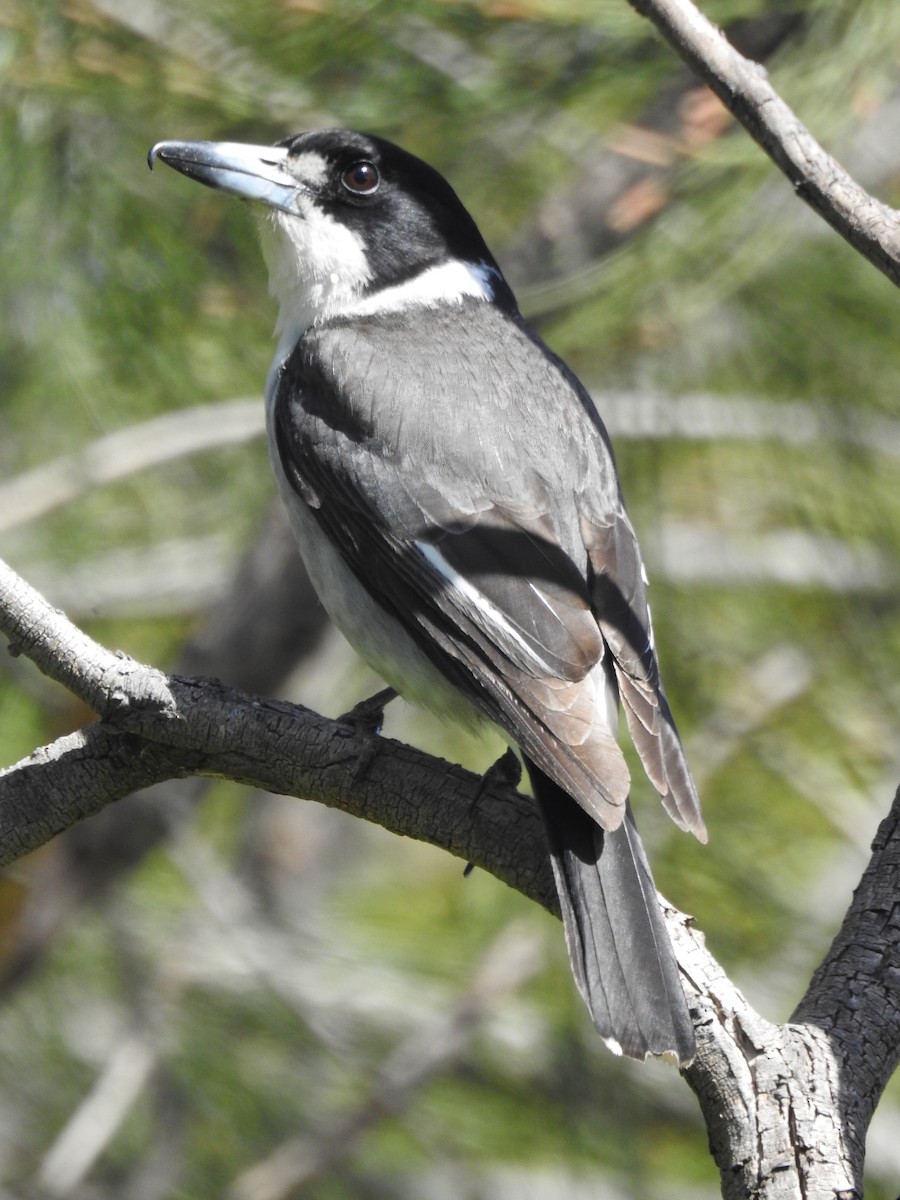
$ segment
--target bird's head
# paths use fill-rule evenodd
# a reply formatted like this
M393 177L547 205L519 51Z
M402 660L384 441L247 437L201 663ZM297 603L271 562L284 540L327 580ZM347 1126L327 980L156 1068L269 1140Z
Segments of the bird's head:
M429 165L390 142L370 135L340 129L302 133L270 147L224 142L159 142L149 153L150 166L158 159L200 183L261 204L264 251L269 269L271 290L280 303L279 329L284 337L296 336L316 322L337 316L394 309L416 303L449 303L471 296L514 307L514 300L473 219L445 179Z

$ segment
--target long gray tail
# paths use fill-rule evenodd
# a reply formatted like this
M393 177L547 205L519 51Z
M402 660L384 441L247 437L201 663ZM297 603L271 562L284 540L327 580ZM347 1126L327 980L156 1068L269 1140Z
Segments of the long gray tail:
M693 1029L649 866L629 806L623 824L614 832L603 832L575 801L533 764L525 760L545 824L573 975L600 1034L627 1055L642 1060L649 1054L674 1053L682 1065L688 1062L696 1052Z

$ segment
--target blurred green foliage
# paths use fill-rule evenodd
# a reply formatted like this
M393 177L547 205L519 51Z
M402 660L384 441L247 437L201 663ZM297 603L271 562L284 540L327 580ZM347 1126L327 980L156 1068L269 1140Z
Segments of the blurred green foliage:
M551 343L603 395L704 397L710 413L735 400L770 415L768 434L616 439L624 488L648 562L664 675L702 792L712 841L697 847L638 800L660 887L706 929L711 946L770 1018L786 1018L833 933L898 777L900 457L894 288L811 215L741 130L671 150L660 207L611 253L542 277L514 265L549 195L564 206L586 174L684 78L679 64L623 0L484 0L480 3L323 0L163 3L152 0L0 0L0 470L3 480L163 412L260 392L272 350L273 313L252 221L244 207L143 164L150 144L165 137L267 141L320 124L356 125L400 141L447 173L477 219ZM716 1177L689 1094L670 1069L614 1061L597 1041L569 982L559 925L487 877L460 881L461 864L340 816L214 786L194 819L121 886L70 921L38 972L0 1007L0 1179L10 1195L222 1197L242 1172L293 1137L318 1150L366 1097L395 1048L457 1005L511 921L532 937L540 966L487 1010L458 1049L392 1110L346 1126L343 1142L296 1193L317 1198L430 1197L716 1195ZM2 554L106 643L163 666L203 615L191 574L154 567L161 548L182 542L193 567L216 550L222 586L272 496L265 448L259 440L174 461L98 490L2 535ZM821 139L884 201L898 203L900 9L893 0L797 0L804 21L770 65L774 82ZM0 747L8 763L88 718L18 659L0 677ZM0 950L15 942L22 905L54 887L52 849L9 872L0 892ZM485 767L497 749L401 714L395 728L442 753ZM81 1115L82 1147L101 1086L119 1117L80 1171L55 1139ZM326 701L337 713L372 681L337 647ZM780 15L772 0L719 0L704 7L720 23ZM895 1194L896 1154L882 1139L870 1154L871 1197ZM114 1057L131 1036L143 1041L151 1063L131 1093ZM126 605L115 599L124 550L150 579ZM64 580L80 565L84 589L73 597ZM810 413L819 431L799 436Z

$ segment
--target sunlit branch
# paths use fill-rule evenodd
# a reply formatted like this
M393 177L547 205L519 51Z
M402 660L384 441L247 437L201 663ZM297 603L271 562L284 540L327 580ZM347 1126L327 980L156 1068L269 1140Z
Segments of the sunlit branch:
M789 179L799 196L896 285L900 285L900 214L870 195L823 149L768 81L766 69L739 54L720 31L688 0L629 0L633 7L652 22L688 65L695 70Z

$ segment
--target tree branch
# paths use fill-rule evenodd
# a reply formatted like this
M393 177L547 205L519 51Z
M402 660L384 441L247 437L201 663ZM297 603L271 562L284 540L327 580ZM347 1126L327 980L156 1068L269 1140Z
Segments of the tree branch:
M887 817L882 821L872 846L873 853L839 931L825 959L814 974L808 990L790 1020L820 1029L830 1043L842 1080L853 1080L853 1086L840 1089L842 1113L854 1142L861 1143L884 1088L900 1062L900 950L897 933L900 917L900 788Z
M792 183L797 193L847 241L895 284L900 286L900 213L869 195L820 145L768 82L766 69L739 54L720 31L688 0L629 0L633 8L652 22L683 59L703 79Z
M0 863L6 863L136 787L191 773L218 776L331 805L405 835L429 842L482 867L552 912L558 912L541 823L530 799L396 742L370 736L294 705L261 699L211 680L166 675L99 646L0 562L0 628L51 677L67 684L101 714L100 722L58 740L0 774ZM774 1026L754 1012L705 948L703 938L686 917L663 904L698 1035L697 1057L684 1073L701 1103L726 1197L861 1196L864 1133L879 1096L900 1055L900 1010L894 992L900 966L900 925L893 900L900 891L900 792L890 816L880 830L874 856L834 945L790 1024Z
M211 680L169 675L106 649L84 634L5 564L0 561L0 631L10 639L13 652L26 654L49 676L70 689L101 716L101 721L33 752L29 758L0 773L0 866L43 844L55 834L137 788L189 774L218 776L267 790L314 800L380 823L391 831L427 841L485 869L554 912L558 911L540 820L532 802L506 786L483 786L480 776L386 738L373 740L355 727L330 721L300 706L261 698ZM439 806L427 801L440 795Z

